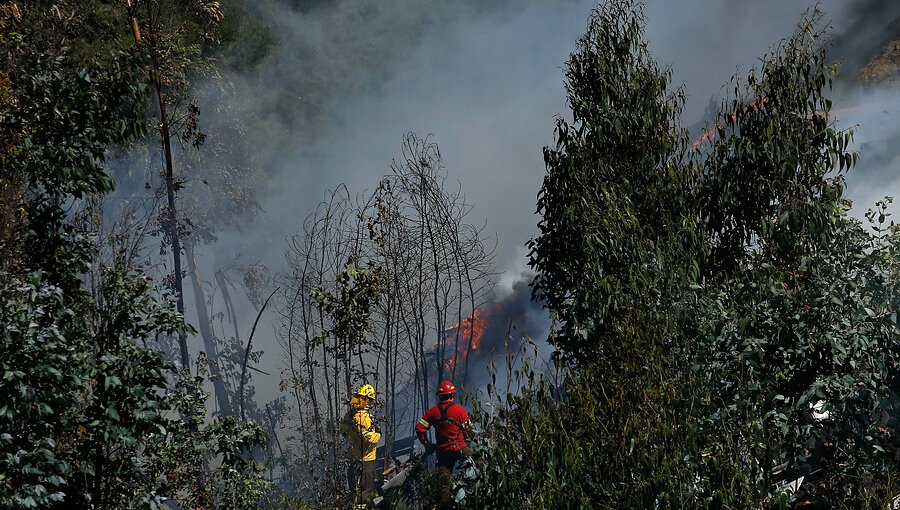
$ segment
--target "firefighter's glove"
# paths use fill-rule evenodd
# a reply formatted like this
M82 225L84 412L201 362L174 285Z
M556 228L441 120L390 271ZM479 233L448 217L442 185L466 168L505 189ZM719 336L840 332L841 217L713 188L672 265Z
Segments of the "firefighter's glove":
M467 457L471 457L474 453L472 448L468 446L466 446L460 450L462 456Z
M436 447L434 444L429 442L430 443L425 443L424 448L424 453L426 456L431 454L435 451Z

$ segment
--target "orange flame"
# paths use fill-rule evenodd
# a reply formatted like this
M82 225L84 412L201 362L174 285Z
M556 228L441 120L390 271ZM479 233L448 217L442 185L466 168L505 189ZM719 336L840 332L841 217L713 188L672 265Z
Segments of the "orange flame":
M704 143L711 142L716 138L719 129L723 125L720 123L716 123L713 127L709 128L701 137L692 144L690 150L695 151L699 150ZM749 111L759 111L765 109L768 98L764 96L754 98L749 104L743 107L742 113L745 113ZM728 116L732 123L736 122L738 117L738 111L734 111Z
M467 358L469 351L478 351L480 347L480 343L487 325L487 321L483 312L476 310L460 323L456 323L447 331L452 333L446 336L447 340L446 345L451 346L451 348L458 347L457 351L452 354L445 364L445 368L452 370L459 362L463 361ZM456 340L457 336L459 340L458 346Z
M696 151L701 149L707 143L711 144L717 138L719 128L724 126L724 123L720 121L704 132L702 136L691 144L690 151ZM817 110L804 116L804 120L812 120L816 118L823 117L828 120L830 115L838 115L855 112L856 108L842 108L828 112ZM762 96L755 98L749 103L742 108L741 113L753 112L757 112L765 109L769 101L767 97ZM738 120L738 111L734 111L726 116L732 124Z

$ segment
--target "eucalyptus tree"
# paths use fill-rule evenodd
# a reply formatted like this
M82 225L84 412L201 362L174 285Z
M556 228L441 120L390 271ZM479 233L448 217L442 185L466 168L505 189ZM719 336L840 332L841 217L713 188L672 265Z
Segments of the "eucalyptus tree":
M745 484L761 495L769 495L777 470L800 474L818 466L820 483L804 486L807 499L834 506L883 506L896 487L892 479L895 433L882 427L896 412L893 407L894 378L900 363L895 324L898 310L897 229L888 218L885 201L876 205L865 224L849 216L850 203L844 196L845 176L859 158L850 148L853 133L834 128L829 95L838 67L828 62L826 28L821 14L814 10L801 21L794 35L780 44L746 79L735 81L732 96L723 103L713 140L702 148L705 172L700 191L703 228L708 251L700 266L707 277L701 307L713 327L702 339L700 352L713 426L738 447Z
M642 7L631 0L609 0L592 12L588 27L565 66L566 88L573 121L557 120L555 145L545 149L546 176L538 197L540 235L529 242L535 298L546 304L555 322L550 339L568 372L562 385L535 378L530 390L502 402L486 418L491 459L479 497L484 503L502 497L546 508L590 504L619 508L778 507L790 499L776 481L814 472L797 496L803 501L833 507L884 507L892 494L896 431L882 426L892 420L894 379L897 369L897 228L889 222L884 203L869 215L870 227L848 216L849 203L844 197L844 176L858 158L850 149L851 133L834 128L829 93L838 69L827 60L827 27L815 9L802 19L794 35L779 43L746 78L736 77L712 124L696 141L680 125L683 93L670 85L670 73L654 63L645 39ZM536 458L539 471L515 462L516 458Z
M0 187L14 206L4 218L3 249L9 251L0 271L0 360L2 406L0 412L0 506L7 508L93 508L160 507L163 498L196 496L198 479L208 473L203 509L231 500L233 508L259 501L268 487L255 467L233 457L236 451L261 440L256 428L213 420L208 428L197 425L206 416L204 399L175 399L176 380L195 391L195 379L178 372L158 348L160 337L191 331L172 304L160 298L121 236L109 237L103 258L95 241L102 233L91 220L81 221L77 213L83 204L94 203L115 189L109 166L121 148L134 144L145 135L145 56L131 48L109 46L107 27L117 26L100 10L84 10L81 2L30 3L8 2L0 8L0 48L6 60L0 87ZM192 459L168 457L164 444L189 444L196 454ZM176 461L191 483L178 484L173 470L151 468L155 461L170 468ZM206 470L218 454L222 468ZM187 423L177 417L179 412L193 417Z

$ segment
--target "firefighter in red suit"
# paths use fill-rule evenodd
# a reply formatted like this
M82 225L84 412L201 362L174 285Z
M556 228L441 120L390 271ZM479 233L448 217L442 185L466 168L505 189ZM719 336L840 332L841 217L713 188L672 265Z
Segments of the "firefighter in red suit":
M442 479L443 485L440 495L440 508L446 508L450 503L450 485L452 481L452 471L457 461L463 456L470 456L472 452L466 442L466 436L471 433L471 424L467 413L464 407L454 402L456 387L449 381L444 381L439 384L437 393L439 402L426 411L422 418L418 422L415 428L418 439L425 446L426 454L436 451L438 473ZM431 427L435 428L436 444L428 442L428 431Z

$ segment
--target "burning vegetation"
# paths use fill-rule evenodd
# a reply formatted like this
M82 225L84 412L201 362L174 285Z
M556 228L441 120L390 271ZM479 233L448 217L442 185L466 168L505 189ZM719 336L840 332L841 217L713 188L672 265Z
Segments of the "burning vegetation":
M493 253L459 186L449 182L436 143L410 134L389 172L367 196L339 184L289 242L288 267L274 282L255 264L208 269L216 283L204 279L194 253L255 207L250 161L220 161L204 143L190 81L215 60L220 3L199 0L189 16L172 1L99 2L93 14L73 0L12 2L0 6L0 44L8 58L0 76L0 283L0 402L0 508L113 508L174 506L209 509L306 507L305 498L324 508L347 506L346 442L336 430L351 391L366 380L354 407L372 406L372 423L388 452L412 432L409 422L431 406L437 376L476 389L493 357L521 351L522 338L548 339L548 313L533 303L525 277L506 295L495 296ZM547 177L538 198L541 235L529 245L536 291L557 321L548 340L565 370L558 386L522 363L521 393L481 414L485 445L473 507L753 508L886 506L899 492L900 428L896 409L880 409L896 400L900 357L896 328L900 282L900 228L888 221L887 200L869 214L869 230L847 214L843 177L857 161L847 133L833 129L828 84L834 77L815 15L763 62L760 72L742 80L698 141L686 144L680 126L683 96L671 93L670 75L656 65L643 38L643 11L630 0L610 0L598 7L565 70L572 116L557 117L556 145L544 149ZM113 190L113 158L124 146L149 156L172 152L147 172L159 186L148 209L122 214L114 231L104 230L103 204ZM283 351L282 394L263 405L253 334L270 298L281 316L277 335ZM862 84L900 85L900 41L896 38L858 74ZM256 319L246 338L238 323L228 271L240 272ZM196 359L186 349L194 314L203 343ZM191 282L195 308L184 314L182 272ZM239 141L252 129L222 127L217 138ZM147 116L145 92L158 112ZM217 145L222 154L241 151Z
M444 332L443 339L445 356L444 367L454 378L458 372L467 372L468 368L467 362L471 353L478 353L481 348L481 342L487 326L487 313L483 310L476 310L465 319L455 324Z

